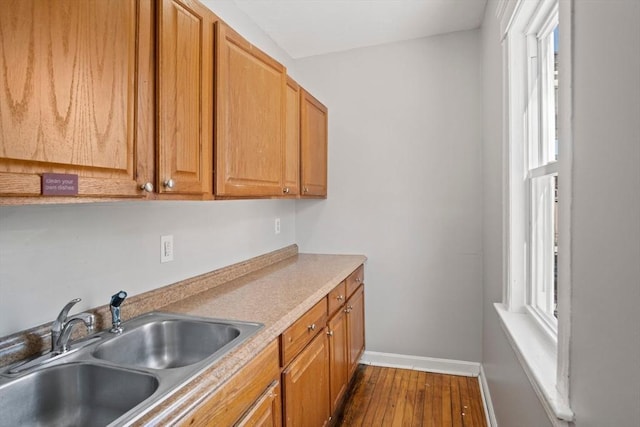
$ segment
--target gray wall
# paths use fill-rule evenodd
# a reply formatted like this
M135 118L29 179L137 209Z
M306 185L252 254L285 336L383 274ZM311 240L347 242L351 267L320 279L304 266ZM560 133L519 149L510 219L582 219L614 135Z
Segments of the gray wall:
M634 0L610 1L573 1L574 49L573 195L571 252L572 284L571 308L572 336L570 348L570 402L579 427L640 426L640 268L640 25L640 2ZM498 25L495 17L496 1L489 1L482 30L483 46L483 182L484 188L483 243L484 311L483 334L483 362L499 424L504 426L540 427L550 423L506 339L492 305L502 299L502 160L503 156L502 125L502 62ZM570 22L570 17L561 17L561 22Z
M576 1L574 7L575 36L574 53L574 168L572 227L572 269L573 273L571 362L570 369L571 400L578 426L640 426L640 0L603 2Z
M480 361L482 312L481 230L480 61L479 32L470 31L361 49L298 60L296 65L304 79L299 81L329 107L329 198L325 201L299 201L296 210L296 236L302 251L316 252L365 253L369 258L366 268L366 337L368 350L413 355L475 361Z

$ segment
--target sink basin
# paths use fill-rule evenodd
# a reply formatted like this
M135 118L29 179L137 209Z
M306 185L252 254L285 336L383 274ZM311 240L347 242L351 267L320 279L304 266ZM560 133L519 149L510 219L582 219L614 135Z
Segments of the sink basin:
M128 331L100 345L94 353L94 357L117 364L155 369L179 368L197 363L221 350L227 345L241 335L241 328L225 323L176 319L152 321Z
M70 363L40 370L29 374L15 381L0 386L0 425L5 426L34 425L94 426L105 426L133 408L153 394L160 384L155 376L129 370L86 363Z
M190 316L172 313L151 312L124 322L122 334L112 334L107 329L71 345L71 351L53 357L47 353L0 372L0 426L94 426L117 426L134 424L138 419L193 378L216 363L226 354L244 342L264 325L256 323ZM148 422L154 425L162 418Z

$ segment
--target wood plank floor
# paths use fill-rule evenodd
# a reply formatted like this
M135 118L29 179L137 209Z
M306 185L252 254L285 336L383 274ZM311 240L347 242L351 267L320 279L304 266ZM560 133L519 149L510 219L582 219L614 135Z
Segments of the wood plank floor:
M410 370L360 365L341 417L337 422L337 426L348 427L362 426L367 427L379 426L444 427L452 426L459 427L486 427L486 420L477 378L437 374Z

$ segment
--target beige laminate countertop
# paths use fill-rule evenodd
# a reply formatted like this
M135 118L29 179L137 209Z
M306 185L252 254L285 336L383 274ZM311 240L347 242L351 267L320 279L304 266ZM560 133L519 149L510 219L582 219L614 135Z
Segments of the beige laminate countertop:
M263 323L264 327L248 340L180 388L134 423L136 425L172 425L202 401L254 357L296 320L322 298L367 259L361 255L328 255L298 254L214 288L162 307L160 311L216 318L249 321Z

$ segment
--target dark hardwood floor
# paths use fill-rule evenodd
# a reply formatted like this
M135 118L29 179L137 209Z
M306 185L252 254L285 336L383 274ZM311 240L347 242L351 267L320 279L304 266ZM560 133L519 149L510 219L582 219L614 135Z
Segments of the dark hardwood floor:
M348 427L357 426L371 427L376 426L422 426L427 427L434 426L487 427L478 378L429 373L411 370L360 365L341 417L336 421L338 426Z

